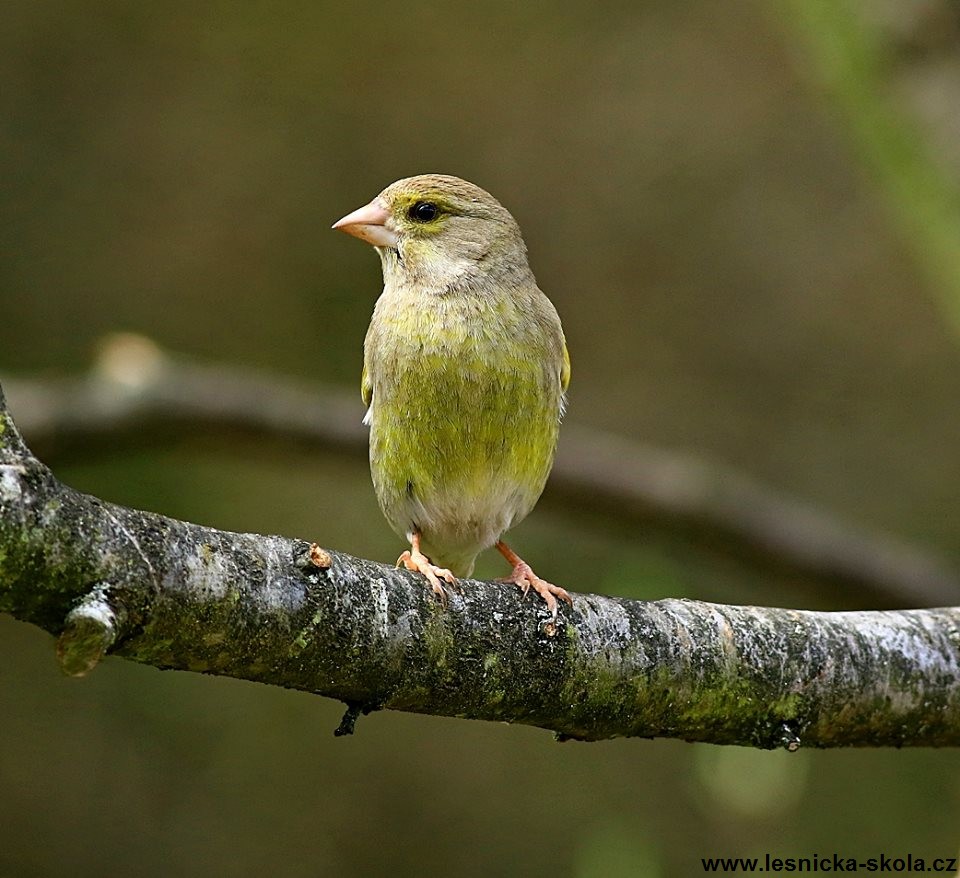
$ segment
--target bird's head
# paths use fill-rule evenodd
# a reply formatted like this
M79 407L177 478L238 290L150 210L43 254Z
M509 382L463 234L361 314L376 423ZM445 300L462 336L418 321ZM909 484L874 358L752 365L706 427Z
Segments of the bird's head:
M340 219L333 227L372 244L381 256L386 282L412 283L422 290L440 293L471 289L492 279L504 281L526 279L530 274L524 244L516 221L498 201L478 186L453 176L428 174L398 180L385 189L368 204Z

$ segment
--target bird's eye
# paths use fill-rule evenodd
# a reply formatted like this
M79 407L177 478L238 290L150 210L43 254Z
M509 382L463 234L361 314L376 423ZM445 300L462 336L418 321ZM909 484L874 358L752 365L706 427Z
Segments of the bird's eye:
M409 218L416 222L423 223L428 223L435 219L439 213L439 209L435 203L424 201L418 201L409 208L408 213Z

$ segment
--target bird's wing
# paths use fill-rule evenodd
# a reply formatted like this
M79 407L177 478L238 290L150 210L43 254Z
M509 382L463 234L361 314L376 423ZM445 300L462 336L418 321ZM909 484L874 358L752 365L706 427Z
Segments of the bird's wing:
M363 419L363 423L369 426L371 421L373 392L373 386L365 363L364 362L361 378L361 396L364 403L367 407L367 411Z
M371 380L365 363L364 362L361 378L361 395L363 403L369 407L372 401L373 389Z
M568 351L565 342L563 344L563 359L560 374L560 385L561 387L559 416L561 420L565 414L567 406L566 392L569 385L571 372L570 360Z

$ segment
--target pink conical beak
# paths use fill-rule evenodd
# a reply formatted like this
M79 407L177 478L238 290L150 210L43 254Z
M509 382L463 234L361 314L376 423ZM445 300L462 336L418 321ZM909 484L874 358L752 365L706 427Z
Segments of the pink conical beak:
M365 241L377 247L393 248L397 246L397 237L395 233L388 225L390 214L376 198L375 200L338 220L332 227Z

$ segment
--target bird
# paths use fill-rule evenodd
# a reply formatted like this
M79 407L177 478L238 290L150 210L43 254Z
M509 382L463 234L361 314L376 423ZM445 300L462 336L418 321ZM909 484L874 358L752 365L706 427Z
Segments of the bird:
M332 227L372 245L380 257L384 283L365 338L361 388L369 428L371 476L380 507L393 530L410 543L396 565L423 574L443 604L459 579L471 576L478 553L494 545L513 568L504 580L541 596L555 624L559 599L573 605L568 591L541 578L502 539L503 534L529 514L540 497L552 467L570 378L570 360L560 319L553 304L537 285L517 221L493 196L475 184L448 174L424 174L396 180L367 204L339 219Z

